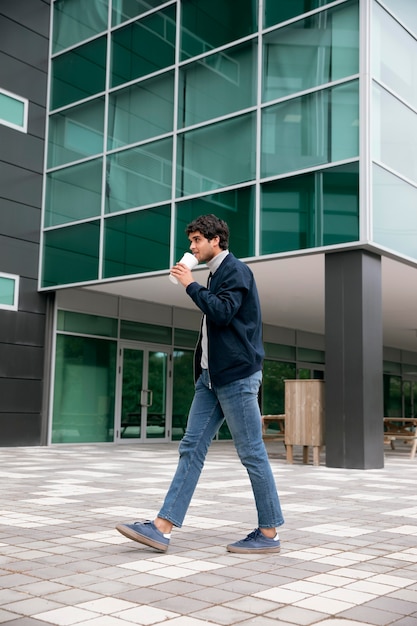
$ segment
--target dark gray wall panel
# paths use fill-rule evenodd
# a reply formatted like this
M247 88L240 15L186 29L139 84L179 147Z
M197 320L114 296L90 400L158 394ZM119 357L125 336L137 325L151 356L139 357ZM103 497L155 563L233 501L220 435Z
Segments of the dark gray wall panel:
M0 30L2 39L1 46L2 51L9 56L22 61L28 65L47 73L48 44L48 38L38 33L32 29L6 17L3 12L0 15ZM39 4L36 0L32 0L32 4ZM1 4L1 8L4 3L4 0Z
M0 169L0 198L4 198L15 202L33 206L39 208L41 207L42 189L42 175L11 165L4 161L4 152L0 144L0 161L2 161Z
M45 342L45 319L44 314L29 313L21 312L17 314L12 311L0 311L0 343L19 343L23 345L43 347Z
M42 382L35 380L27 380L8 378L0 378L0 396L1 400L0 413L12 413L16 414L29 413L36 414L41 412L42 404Z
M45 312L47 294L37 292L37 280L33 279L27 279L23 277L20 281L19 300L19 314L24 311L33 313L44 314Z
M43 348L35 348L32 346L26 346L15 344L0 344L0 378L10 377L8 378L39 380L43 369Z
M44 142L43 138L33 136L15 130L0 124L0 145L7 145L7 153L3 155L1 150L0 155L0 161L7 157L7 163L13 165L41 174L43 170L43 154Z
M48 39L49 34L49 12L50 10L49 3L44 0L17 1L9 0L2 0L0 6L2 15L36 33Z
M30 206L4 199L0 199L0 233L4 236L12 237L22 239L31 242L38 243L41 218L41 208Z
M25 276L36 280L38 272L38 258L39 250L37 245L31 242L27 242L9 237L4 237L0 235L0 271Z
M33 67L29 68L24 62L9 56L0 51L1 84L3 88L16 94L26 98L30 101L40 106L45 106L46 100L47 77L44 72Z
M19 308L17 312L0 310L0 445L41 445L46 431L46 415L42 405L43 397L47 397L44 386L45 334L47 302L50 296L37 293L44 151L44 141L47 86L48 48L50 2L45 0L20 0L16 2L0 0L0 86L5 89L28 100L28 132L24 133L0 125L0 271L20 275Z
M40 445L40 431L41 431L39 415L29 414L21 414L17 415L12 413L8 414L0 414L0 446L6 447L9 446L25 446Z

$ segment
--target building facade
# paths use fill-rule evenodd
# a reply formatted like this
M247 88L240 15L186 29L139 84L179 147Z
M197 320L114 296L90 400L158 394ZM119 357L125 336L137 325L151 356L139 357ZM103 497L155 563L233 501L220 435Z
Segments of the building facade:
M417 279L417 174L415 149L417 134L417 77L411 60L417 47L417 9L409 0L283 0L110 0L27 0L1 12L5 38L0 84L0 156L3 183L0 192L0 238L6 242L0 253L0 383L7 399L0 410L6 433L2 445L99 442L168 441L182 437L192 391L192 355L201 317L182 290L168 282L169 267L187 248L184 226L201 213L214 213L227 221L231 230L231 250L251 266L257 278L264 315L265 365L261 401L263 413L284 413L284 380L290 378L324 378L326 382L326 463L331 466L370 468L383 466L382 415L414 415L417 368L417 348L411 284ZM195 270L197 280L205 280L205 267ZM226 425L218 437L229 437Z

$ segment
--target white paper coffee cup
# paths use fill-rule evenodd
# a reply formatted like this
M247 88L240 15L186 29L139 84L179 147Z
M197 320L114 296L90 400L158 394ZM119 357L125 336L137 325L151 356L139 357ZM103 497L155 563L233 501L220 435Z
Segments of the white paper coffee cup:
M181 263L185 265L191 270L197 265L198 265L198 261L196 257L192 254L188 252L187 251L179 261L179 263ZM170 281L175 284L178 284L178 280L173 276L170 273L169 277Z

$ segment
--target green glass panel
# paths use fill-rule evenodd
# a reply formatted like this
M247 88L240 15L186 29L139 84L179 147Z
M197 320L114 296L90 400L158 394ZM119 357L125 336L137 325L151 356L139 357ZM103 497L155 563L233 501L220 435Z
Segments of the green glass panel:
M384 405L384 416L389 417L403 416L402 401L402 381L401 376L397 376L388 374L383 374L383 381Z
M106 37L102 37L53 59L52 64L51 97L51 109L56 109L104 91L105 87L106 61Z
M52 443L69 443L108 442L113 441L117 342L106 340L62 335L58 334L56 338L56 352L52 432Z
M251 34L257 30L257 0L239 0L238 10L234 3L221 0L195 0L191 2L187 1L182 3L181 23L181 58L183 59L195 56Z
M316 197L320 198L320 186L321 184L322 192L323 222L322 245L332 245L354 241L359 239L359 163L333 168L323 171L321 180L316 178L316 182L319 186L316 190Z
M262 414L279 415L285 413L285 379L295 379L296 375L296 370L295 363L283 362L265 359L263 370L262 399Z
M50 116L49 121L48 162L48 167L58 166L73 161L98 154L103 151L104 115L104 97Z
M378 166L374 165L373 170L373 241L404 255L417 259L417 240L416 236L417 228L417 188Z
M411 109L378 85L374 84L373 95L373 158L389 167L411 181L417 184L417 156L415 147L417 136L417 113Z
M98 279L100 222L95 221L44 232L43 268L42 287L89 281Z
M173 404L172 427L172 440L180 440L184 434L187 424L188 414L194 394L194 382L193 377L194 359L194 355L193 351L181 350L175 350L173 354Z
M69 332L104 336L117 338L118 330L118 323L117 319L102 316L78 313L69 311L59 310L57 317L57 330Z
M18 99L0 92L0 120L18 127L24 128L25 124L25 103Z
M325 363L325 352L320 350L316 350L298 347L297 350L297 359L306 363L318 363L322 364Z
M2 305L9 306L14 306L15 298L15 287L16 283L15 279L12 279L0 276L0 309Z
M281 344L277 344L266 342L264 344L265 354L267 358L291 360L296 361L296 350L294 346L290 346Z
M171 345L172 339L172 328L163 326L122 320L121 319L120 334L121 339L130 340L141 342L142 341L167 345Z
M330 3L334 0L287 0L283 1L271 0L265 0L264 6L265 8L265 27L269 27L284 21L288 20Z
M280 180L261 185L261 254L267 254L334 244L358 240L359 220L358 163L348 165Z
M45 199L45 226L52 226L100 215L101 209L102 175L102 158L52 172L47 175Z
M113 32L112 37L112 72L111 85L114 87L173 65L175 58L175 6L170 6L165 9L126 26Z
M169 132L173 130L174 77L173 71L160 76L143 81L139 84L111 93L109 97L108 147L109 150L148 139Z
M251 113L202 128L187 132L178 137L178 156L177 187L178 195L187 195L200 193L243 182L249 181L255 178L256 115Z
M417 35L417 4L412 0L384 0L384 5L411 30ZM373 2L373 8L378 7L377 3Z
M256 59L257 49L256 42L251 42L217 53L207 56L200 60L183 66L180 71L178 123L179 127L185 127L228 114L240 109L244 109L256 105Z
M107 178L106 213L111 213L141 206L170 200L172 184L172 138L109 155L107 161Z
M171 214L170 205L157 208L144 210L105 219L104 278L163 270L169 268L170 230Z
M136 17L144 13L149 11L158 6L165 3L164 0L113 0L112 5L112 26L118 25L128 20Z
M53 4L53 35L52 48L54 53L58 52L64 49L96 35L101 32L107 30L108 12L108 0L70 0L56 0Z
M188 224L200 215L213 213L228 223L230 231L230 250L239 258L253 256L255 252L255 187L247 187L187 200L177 204L176 229L176 258L180 258L189 247L189 242L185 230Z
M359 73L359 23L358 6L356 2L341 5L274 31L264 36L264 74L263 101L276 99L348 76ZM281 5L291 3L277 3Z
M199 333L196 331L174 328L174 345L177 347L183 347L194 348L197 342Z
M373 77L388 87L415 108L417 108L417 77L414 64L409 61L417 56L417 41L411 34L376 3L374 3L373 12L373 22L374 32L371 40L373 44L372 65ZM414 4L413 11L415 15L415 31L417 34L417 4ZM405 24L410 27L410 19Z
M166 387L168 363L169 358L167 353L159 351L149 351L148 370L148 388L150 392L148 395L148 400L146 426L146 439L158 439L165 438L166 434L166 399L167 391Z
M144 354L142 350L123 348L123 364L121 421L121 439L138 438L141 436L142 409L141 402L141 395L143 375L143 360Z
M262 176L273 176L283 173L341 160L357 157L359 153L359 102L358 81L353 81L346 84L289 100L263 109L262 122Z

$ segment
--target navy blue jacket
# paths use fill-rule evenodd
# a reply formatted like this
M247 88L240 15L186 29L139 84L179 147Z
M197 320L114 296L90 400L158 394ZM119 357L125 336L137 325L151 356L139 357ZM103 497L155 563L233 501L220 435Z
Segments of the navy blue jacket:
M247 377L262 369L264 354L262 339L262 323L259 299L254 277L249 267L229 252L211 278L209 289L196 282L191 283L186 289L187 293L206 316L208 341L208 364L210 378L214 386L221 386L242 378ZM201 334L195 352L195 379L201 374Z

